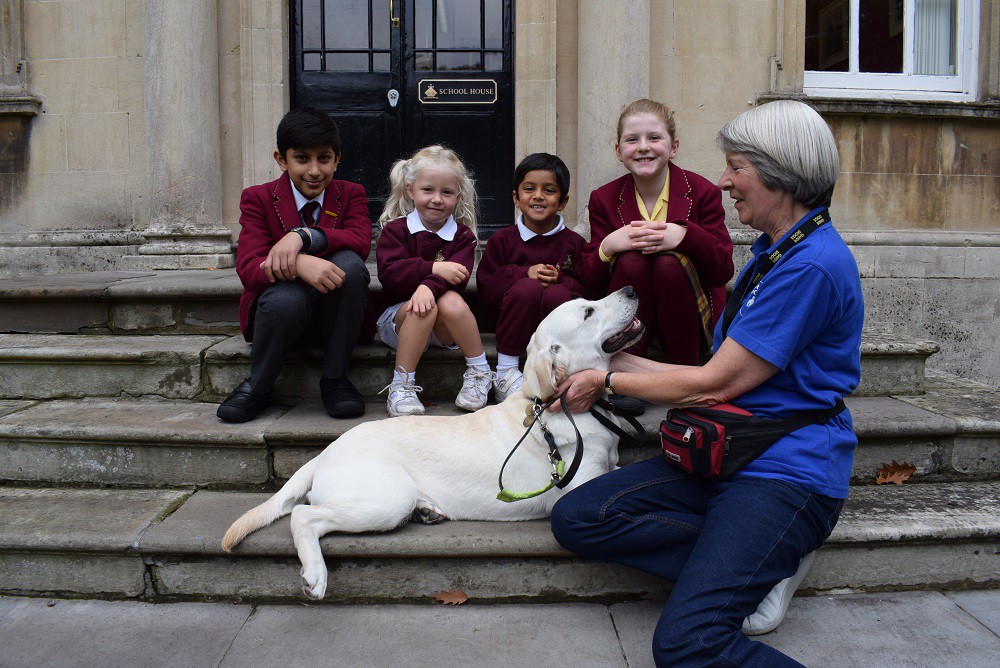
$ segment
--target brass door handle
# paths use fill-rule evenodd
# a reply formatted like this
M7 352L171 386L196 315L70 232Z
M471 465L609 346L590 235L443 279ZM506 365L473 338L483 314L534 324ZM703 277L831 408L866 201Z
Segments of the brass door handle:
M390 20L393 28L398 28L400 25L400 18L394 15L394 1L390 0L389 5Z

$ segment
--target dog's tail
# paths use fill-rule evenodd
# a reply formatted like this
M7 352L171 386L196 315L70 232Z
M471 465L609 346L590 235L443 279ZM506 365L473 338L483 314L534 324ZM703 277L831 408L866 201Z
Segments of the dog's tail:
M232 524L224 535L221 544L223 550L229 552L249 534L270 524L281 517L290 513L293 507L302 501L311 487L316 463L315 457L299 469L277 493L265 502L248 511Z

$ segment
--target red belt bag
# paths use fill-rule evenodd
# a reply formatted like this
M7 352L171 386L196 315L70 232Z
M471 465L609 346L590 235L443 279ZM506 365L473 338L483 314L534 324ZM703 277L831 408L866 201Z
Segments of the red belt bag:
M691 474L714 479L725 479L761 454L781 437L810 424L823 424L847 408L839 398L832 409L799 412L782 419L759 418L745 410L729 404L720 404L702 408L670 409L660 426L660 435L663 452L668 461Z

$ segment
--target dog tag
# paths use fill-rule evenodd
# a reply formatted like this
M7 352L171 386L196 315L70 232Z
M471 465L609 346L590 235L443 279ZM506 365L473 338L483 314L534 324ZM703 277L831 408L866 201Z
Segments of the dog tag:
M530 427L534 421L534 416L529 416L524 418L523 422L523 426L526 428Z

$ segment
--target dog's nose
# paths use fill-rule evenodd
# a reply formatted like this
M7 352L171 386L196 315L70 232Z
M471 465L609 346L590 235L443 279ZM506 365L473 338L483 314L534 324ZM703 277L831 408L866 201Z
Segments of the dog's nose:
M632 299L636 297L634 288L630 285L623 287L624 294L627 298Z

